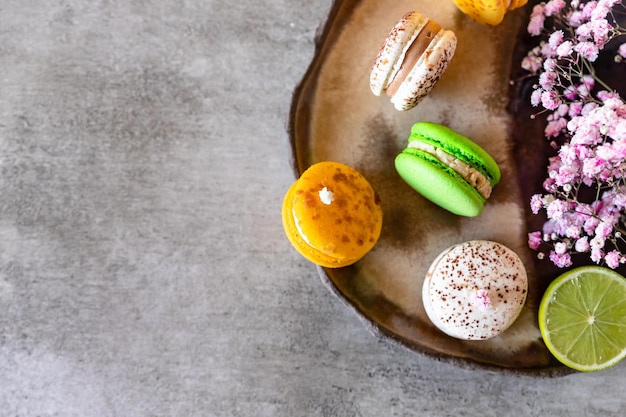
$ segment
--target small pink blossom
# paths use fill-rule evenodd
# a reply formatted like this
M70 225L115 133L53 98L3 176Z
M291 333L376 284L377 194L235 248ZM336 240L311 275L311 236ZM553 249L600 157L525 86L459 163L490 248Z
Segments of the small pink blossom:
M577 52L584 58L592 62L593 62L598 58L599 52L599 48L595 43L587 41L579 43L575 45L573 49Z
M536 73L541 69L542 65L542 61L539 57L535 56L527 55L529 56L524 57L521 64L522 68L532 73Z
M553 264L560 268L566 268L572 265L572 261L571 257L569 253L565 253L559 254L553 251L551 251L549 257Z
M569 107L568 116L571 118L575 117L580 115L582 110L583 104L580 102L572 102L574 103L570 103Z
M527 29L530 35L536 36L540 34L544 26L545 16L544 12L545 10L545 5L539 4L533 7L531 14L529 23Z
M548 204L547 209L547 214L549 218L555 219L559 219L568 209L568 205L566 201L557 199Z
M599 264L602 260L604 256L604 251L600 248L596 247L592 247L590 255L591 260L594 262Z
M556 49L562 43L564 39L564 35L562 30L557 30L550 35L548 39L548 43L550 44L551 48Z
M542 90L537 89L533 91L531 95L531 105L535 107L541 104L542 92Z
M594 11L598 4L598 2L594 0L595 1L590 1L586 3L583 4L582 11L583 15L586 20L590 20L592 16L593 11Z
M547 91L542 92L541 97L541 102L544 107L549 110L553 110L557 108L562 102L557 92L553 90Z
M531 249L536 250L539 248L543 241L541 236L541 232L537 231L536 232L532 232L528 234L528 244Z
M574 12L570 14L568 21L569 25L575 28L579 26L584 23L587 19L581 11L574 11Z
M531 197L531 202L530 207L531 205L531 210L534 214L538 214L541 209L543 208L543 204L542 197L540 194L536 194Z
M621 254L617 251L613 250L606 254L604 259L606 263L609 268L614 269L618 267L620 263L621 258Z
M556 137L560 135L566 128L567 124L567 119L561 117L561 118L548 122L548 123L545 129L545 134L548 138L552 137Z
M565 6L565 1L563 0L551 0L546 3L545 8L545 15L548 16L552 16L557 14L561 12Z
M556 49L556 53L558 57L562 58L571 55L571 54L574 49L573 43L572 42L568 40L561 43Z
M554 86L557 79L557 74L554 72L550 72L546 71L541 74L539 78L539 83L541 87L545 90L551 90Z
M585 236L580 238L575 242L575 250L578 252L583 253L589 251L590 247L589 243L588 238L589 237Z
M553 58L547 58L543 63L543 69L548 72L554 72L557 68L557 64L558 66L557 60ZM557 73L555 75L558 77Z
M481 290L476 290L473 294L472 305L484 309L488 309L492 307L492 303L487 291L483 289L479 289Z
M600 222L602 223L599 223L595 231L597 237L600 239L604 240L610 236L613 230L612 225L605 222Z

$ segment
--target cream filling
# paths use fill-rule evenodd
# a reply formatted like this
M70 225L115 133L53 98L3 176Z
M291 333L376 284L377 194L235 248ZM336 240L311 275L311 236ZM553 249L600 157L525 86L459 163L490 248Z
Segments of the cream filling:
M481 173L464 162L441 149L432 145L418 141L411 141L408 145L408 147L417 149L425 152L435 157L458 173L467 182L471 185L486 199L490 197L492 190L489 180Z
M405 59L407 53L421 32L421 29L415 31L407 43L404 47L402 52L396 60L387 81L387 87L393 83Z

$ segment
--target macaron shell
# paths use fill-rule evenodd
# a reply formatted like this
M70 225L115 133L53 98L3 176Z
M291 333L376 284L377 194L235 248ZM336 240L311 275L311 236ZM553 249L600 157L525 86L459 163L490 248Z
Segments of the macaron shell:
M494 26L501 23L507 10L509 7L509 0L453 0L457 7L465 14L472 19L481 24Z
M458 215L470 217L478 216L482 211L486 200L458 174L435 158L424 152L415 149L407 148L395 158L395 166L398 173L406 183L430 201L451 212Z
M398 111L405 111L410 109L417 105L423 98L429 94L448 66L453 56L456 49L457 41L456 35L451 31L447 30L441 30L431 42L427 49L422 55L416 64L390 100Z
M282 220L286 236L292 245L303 257L316 264L324 266L337 267L348 265L357 260L345 259L340 259L327 255L313 247L305 241L299 232L294 219L292 202L294 198L294 192L296 188L295 182L287 192L283 203L282 212Z
M514 10L523 6L526 5L528 0L511 0L509 5L508 8L509 11Z
M421 30L427 23L429 19L417 12L411 12L406 14L398 21L384 41L379 51L370 75L370 90L377 96L381 95L386 89L393 71L396 62L402 57L408 42L412 39L416 31Z
M492 338L509 328L520 314L525 303L528 290L528 278L522 262L515 252L500 243L483 240L475 240L452 246L441 253L433 262L428 272L422 288L423 303L427 314L435 326L450 336L466 340L482 340ZM487 306L476 299L477 291L481 291L490 301Z
M446 126L440 124L429 122L416 122L411 129L411 134L409 138L409 143L413 141L421 141L442 149L447 153L454 156L482 173L489 181L492 187L498 183L501 177L501 173L498 165L489 153L470 139Z
M283 205L283 221L288 238L301 254L313 262L326 267L340 267L354 263L370 251L378 239L382 228L382 210L377 195L369 183L359 172L348 166L333 162L322 162L314 165L304 172L287 193ZM332 201L327 205L321 197L319 192L325 189L332 192Z

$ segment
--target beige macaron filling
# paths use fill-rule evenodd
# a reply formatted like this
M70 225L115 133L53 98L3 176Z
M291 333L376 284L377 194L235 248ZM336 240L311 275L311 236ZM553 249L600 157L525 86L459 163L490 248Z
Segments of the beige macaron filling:
M463 161L448 153L442 149L426 143L415 140L408 143L408 148L414 148L427 153L436 158L459 174L462 178L478 191L481 196L487 199L491 196L492 188L488 179L480 172Z
M427 48L441 29L440 25L436 21L428 20L425 26L420 30L416 32L405 48L401 56L397 61L392 72L389 83L386 90L386 94L391 97L397 92L400 86L409 74Z

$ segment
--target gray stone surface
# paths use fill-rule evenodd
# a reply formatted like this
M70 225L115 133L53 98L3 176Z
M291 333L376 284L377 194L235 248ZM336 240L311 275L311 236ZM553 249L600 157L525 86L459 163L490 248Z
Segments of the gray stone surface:
M377 339L322 286L313 266L296 255L284 237L279 215L282 195L292 180L285 127L292 91L312 58L314 32L327 13L331 0L306 1L124 0L3 0L0 9L0 416L545 416L625 416L626 363L601 373L540 380L465 369L415 354Z

